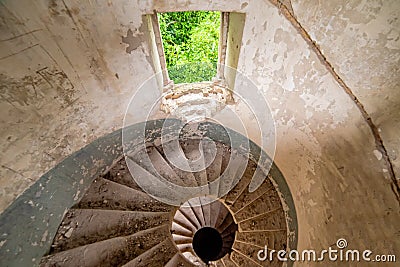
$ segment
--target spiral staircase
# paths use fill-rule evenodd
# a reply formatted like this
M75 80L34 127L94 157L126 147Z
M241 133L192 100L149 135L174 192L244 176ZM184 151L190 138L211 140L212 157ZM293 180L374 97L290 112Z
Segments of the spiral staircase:
M273 183L270 174L266 175L262 184L252 193L248 188L257 166L253 160L246 158L243 172L238 178L235 169L229 170L234 164L228 165L233 156L241 157L240 152L220 142L215 142L216 153L210 165L200 170L190 165L195 171L182 170L170 162L159 142L146 143L145 148L127 157L122 156L105 172L95 179L80 201L67 211L54 238L49 253L41 259L40 266L209 266L283 266L283 261L259 261L256 254L266 246L271 249L286 250L288 243L288 231L287 220L280 196ZM224 180L220 180L218 186L211 188L202 195L194 195L179 207L166 204L152 197L138 185L135 175L142 175L143 171L188 188L204 185L209 185L214 182L224 173L231 177L232 183L228 194L222 194ZM178 141L189 162L209 153L210 147L199 139L187 139ZM141 172L129 171L128 164L134 164Z

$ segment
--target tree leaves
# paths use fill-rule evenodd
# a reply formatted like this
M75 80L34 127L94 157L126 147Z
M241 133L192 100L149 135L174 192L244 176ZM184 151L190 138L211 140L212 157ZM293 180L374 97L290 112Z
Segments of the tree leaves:
M160 28L163 40L164 51L166 56L167 66L171 78L175 83L190 82L195 82L209 80L216 75L216 66L218 58L219 26L220 28L220 13L208 11L193 11L189 12L179 12L163 13L159 14L159 18Z

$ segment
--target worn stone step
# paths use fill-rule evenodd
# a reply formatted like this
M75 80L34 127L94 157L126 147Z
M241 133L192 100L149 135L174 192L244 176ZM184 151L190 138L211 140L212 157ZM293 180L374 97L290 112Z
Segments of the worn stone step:
M173 234L173 239L176 244L192 244L193 239L194 238L185 236Z
M262 232L237 232L236 235L236 240L247 243L253 244L257 246L262 247L266 246L270 248L274 248L274 236L277 231L264 231ZM282 230L285 234L286 234L286 230Z
M229 211L226 207L222 206L220 206L215 221L215 228L217 228L218 229L224 222L227 216L230 216L230 212Z
M186 141L180 142L183 151L185 155L188 160L188 164L192 170L192 172L196 179L198 186L208 185L208 180L203 149L200 145L200 139L190 139L190 141ZM205 193L209 194L209 191Z
M237 250L233 250L231 254L231 259L237 266L256 267L257 267L263 266L259 264L256 262L256 259L252 259L246 255L241 252Z
M137 164L141 166L149 172L155 176L168 181L174 184L181 186L186 186L185 181L182 177L178 176L169 164L155 147L147 147L146 150L141 150L135 154L130 156Z
M145 193L111 181L103 178L96 178L80 202L74 206L74 208L87 209L98 209L119 210L142 211L159 211L168 212L174 208L156 200Z
M178 253L177 252L165 266L166 267L192 267L193 265L186 260L184 256L182 254Z
M197 221L190 212L189 214L188 211L190 210L180 209L175 213L174 220L174 222L185 228L192 232L194 232L198 229L199 225Z
M280 199L276 191L274 190L269 190L258 198L243 207L234 214L235 220L238 222L245 220L245 219L253 217L259 214L265 213L279 208L282 209L282 205L280 201Z
M166 265L177 252L176 248L173 243L171 239L167 238L162 242L143 253L123 266L126 267L150 267L148 266L157 267L162 267Z
M199 197L191 199L187 202L189 205L196 219L200 226L200 227L204 227L206 224L206 220L204 212L204 208L202 205L201 198ZM184 210L186 209L184 208L183 208Z
M221 260L222 264L223 262L224 267L241 267L236 264L236 263L231 260L231 255L229 254L225 255Z
M224 233L225 230L232 225L235 225L234 221L232 217L232 215L231 217L229 213L225 218L223 222L216 228L221 234Z
M243 192L243 191L247 189L252 179L257 166L253 161L249 160L245 163L247 164L244 172L237 184L230 191L227 195L224 201L228 204L233 204L236 200Z
M178 244L176 245L181 253L187 252L191 252L192 254L193 250L192 244Z
M202 218L202 213L201 208L200 206L194 207L190 206L192 205L183 206L185 207L180 207L179 211L186 216L186 217L195 227L197 229L201 228L204 222L204 221L199 218ZM199 215L195 213L200 213Z
M249 192L248 188L246 186L246 188L235 201L232 205L228 203L229 209L235 213L255 200L267 192L271 190L275 190L270 180L266 179L254 192Z
M156 148L160 154L164 159L170 167L184 183L186 187L196 187L198 186L197 181L193 173L189 171L180 168L171 162L171 159L167 159L169 158L165 155L163 148L163 146L157 146ZM168 143L164 144L167 145L168 145ZM186 168L190 169L189 167Z
M78 247L57 253L44 258L39 266L45 267L49 266L69 266L73 267L78 266L86 267L107 266L120 266L130 261L167 238L168 234L168 227L164 226L157 227L138 232L132 235L121 237L117 237Z
M58 230L52 246L52 252L58 252L89 244L116 237L129 235L151 228L163 225L167 225L170 219L170 213L152 212L123 211L111 210L89 209L71 209L65 216L63 221Z
M226 159L227 155L223 157L223 164L227 164L225 167L223 172L220 177L219 184L219 191L218 196L224 200L228 197L229 193L241 179L245 169L247 165L247 158L243 155L242 155L235 151L231 151L230 155L231 158ZM225 159L228 162L224 162Z
M203 228L204 227L211 227L211 215L212 217L211 211L211 207L209 202L213 200L212 199L205 197L200 197L199 200L201 204L202 212L204 220Z
M194 232L180 225L174 221L173 221L171 229L171 233L183 236L192 237L194 236Z
M265 214L261 214L257 216L243 221L238 224L240 232L247 231L245 232L252 231L256 231L277 230L281 230L286 229L286 225L285 216L283 210L279 209L276 210Z
M214 262L213 263L215 267L225 267L225 266L221 259L218 260Z
M159 176L155 176L133 160L128 156L127 160L127 164L132 171L141 179L136 182L142 187L143 191L147 192L156 198L161 200L163 202L168 203L172 205L179 205L183 203L187 199L191 199L193 192L185 187L174 186L174 185Z
M192 249L189 250L181 253L183 256L195 266L204 266L204 264L196 255Z
M210 226L216 228L218 216L220 212L224 212L221 210L224 209L227 211L226 207L220 201L216 200L208 204L210 207Z
M140 187L136 182L134 178L130 172L126 164L125 159L124 157L121 159L110 168L110 170L103 175L102 178L118 183L139 191L143 191Z
M235 223L233 223L228 226L230 227L228 227L221 233L221 237L224 238L233 234L233 236L236 231L237 231L238 227Z
M222 167L222 159L224 151L224 149L222 145L218 143L213 143L216 145L207 145L203 146L204 157L205 157L207 163L210 162L212 163L206 168L207 178L208 181L210 185L209 187L209 191L210 195L212 195L217 196L218 192L219 184L217 180L220 176ZM212 187L211 185L212 181L216 181L216 182ZM215 152L211 150L216 149ZM211 158L214 157L213 159Z

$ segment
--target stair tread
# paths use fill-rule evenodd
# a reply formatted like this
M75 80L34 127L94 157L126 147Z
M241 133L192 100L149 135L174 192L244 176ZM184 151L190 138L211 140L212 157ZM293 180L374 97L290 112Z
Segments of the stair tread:
M194 238L185 236L173 234L173 239L176 244L189 244L189 243L191 244L193 240L193 239Z
M244 171L247 165L247 160L244 156L240 154L235 151L230 152L231 158L228 159L227 165L223 173L221 174L219 182L219 188L218 196L224 199L226 198L233 187L239 182Z
M184 252L191 252L192 254L193 250L193 247L191 243L189 244L176 244L177 248L178 246L179 251L183 253Z
M41 266L59 266L60 263L65 266L115 266L119 266L128 262L165 239L168 235L168 227L164 226L149 229L127 236L113 238L86 245L53 254L42 259Z
M280 209L278 209L274 211L266 214L262 214L256 217L243 221L238 224L239 226L240 231L254 231L277 230L286 229L286 224L284 211Z
M194 232L180 225L173 221L171 229L171 233L175 233L175 234L184 236L193 237L194 233Z
M206 219L205 216L204 211L200 197L198 197L188 201L189 204L193 214L194 214L196 219L200 226L199 228L204 227L206 223L205 220Z
M208 185L208 179L207 175L206 168L203 151L202 152L202 147L200 147L200 139L192 139L191 142L184 142L186 141L181 142L181 146L184 153L188 161L187 161L197 182L197 185L200 186Z
M172 241L168 237L167 239L148 250L129 262L122 266L127 267L142 267L140 266L146 267L150 266L159 267L165 266L170 260L177 252L177 251Z
M209 202L213 200L209 199L211 198L201 197L199 199L201 203L202 213L203 213L204 225L202 226L207 227L205 226L210 227L212 226L211 221L211 215L212 217L211 210L211 206Z
M225 206L220 201L216 200L208 204L210 207L210 225L213 227L217 227L217 223L218 215L219 214L221 209L223 209L227 210Z
M252 202L245 206L234 214L235 219L239 222L244 220L255 216L258 214L260 214L273 211L274 210L279 208L283 209L281 204L280 199L276 191L274 190L269 190L261 196Z
M231 258L234 263L238 266L258 267L263 266L255 261L257 261L257 257L253 259L249 258L251 257L246 257L243 253L235 250L233 250L231 254Z
M216 146L215 157L210 165L206 168L208 182L210 183L217 180L220 176L222 168L222 164L224 151L224 147L220 144L216 142ZM206 162L212 161L211 160L211 158L214 154L209 151L210 148L206 147L202 150L204 150L204 157L206 158ZM210 195L214 195L217 196L218 194L219 183L215 183L214 187L210 187Z
M227 203L230 209L235 213L241 209L245 206L257 199L261 196L265 194L267 192L271 190L274 190L274 187L269 179L265 179L265 181L253 192L249 192L248 187L246 187L246 188L235 201L232 205L232 203Z
M225 202L229 204L233 204L237 198L241 195L243 191L247 189L252 179L254 173L258 165L251 160L248 160L247 163L246 168L239 182L230 191L227 195L225 201Z
M282 230L280 231L275 231L253 232L237 232L236 235L236 240L247 243L256 245L257 246L262 247L267 246L268 248L275 249L274 245L274 241L277 235L278 237L282 235L286 237L286 230Z
M121 159L112 166L108 172L101 176L103 178L112 181L139 191L143 191L140 187L136 182L133 177L126 164L125 157Z
M224 220L217 228L218 231L222 234L226 229L232 225L235 225L235 223L232 216L228 213Z
M178 176L169 164L155 147L148 147L144 150L141 150L135 154L130 157L134 159L137 164L141 166L149 172L155 176L162 178L176 185L185 186L185 180Z
M173 159L169 159L167 155L166 157L164 150L164 146L167 149L169 144L168 142L164 144L163 145L163 146L157 146L157 149L160 154L165 160L171 168L185 183L186 187L195 187L198 185L195 177L193 173L191 172L175 166ZM188 165L186 169L190 169Z
M180 187L174 186L170 183L164 179L160 179L160 177L154 175L148 171L143 167L128 156L127 160L127 164L129 167L141 180L137 182L143 189L143 191L151 193L156 198L160 199L164 202L174 205L179 205L183 199L188 199L192 197L192 192L184 187Z
M81 246L119 236L125 236L133 234L137 232L162 225L167 225L170 217L170 213L127 211L101 210L96 209L71 209L65 216L63 221L58 230L54 240L52 251L57 252Z
M224 206L220 206L220 209L217 216L216 217L215 224L215 228L217 228L218 229L225 220L227 216L230 216L230 213L228 209Z
M178 253L177 252L165 266L166 267L192 267L193 265L186 260L182 254Z
M191 231L192 232L196 231L197 229L198 228L196 219L194 218L184 210L177 210L174 217L174 222Z
M88 209L86 208L96 209L121 210L142 211L160 211L167 212L171 211L171 207L154 199L144 192L136 190L121 184L102 178L96 178L81 200L74 208Z
M194 210L193 211L192 207L182 207L179 209L179 213L180 212L185 215L185 216L192 224L195 228L196 230L202 227L201 222L197 217ZM200 207L199 207L200 209L202 208Z
M231 254L228 254L224 256L221 260L223 263L225 267L239 267L238 265L231 260L230 255Z

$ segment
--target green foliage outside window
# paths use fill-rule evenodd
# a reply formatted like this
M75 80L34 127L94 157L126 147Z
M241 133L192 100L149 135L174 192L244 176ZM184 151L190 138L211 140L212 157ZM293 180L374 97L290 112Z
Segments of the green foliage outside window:
M207 11L194 11L190 12L175 12L158 14L159 18L160 28L163 40L164 51L166 56L167 66L170 77L175 83L187 83L211 80L216 74L216 69L218 57L218 51L220 20L220 13Z

